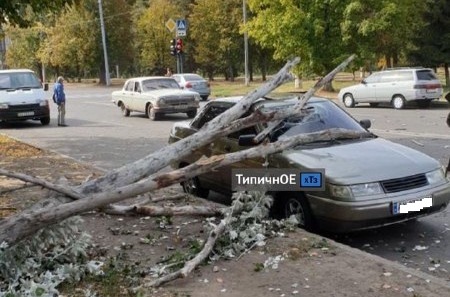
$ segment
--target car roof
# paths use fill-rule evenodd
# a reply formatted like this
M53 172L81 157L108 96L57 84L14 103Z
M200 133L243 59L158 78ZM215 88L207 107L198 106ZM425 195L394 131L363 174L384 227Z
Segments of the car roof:
M35 72L29 69L8 69L6 70L0 70L0 73L13 73L26 72L31 72L31 73Z
M136 77L128 79L128 81L131 80L141 81L145 80L158 79L172 79L174 78L163 76L144 76L142 77Z
M292 96L292 97L276 99L261 98L257 100L254 104L255 105L265 105L269 106L272 105L289 104L293 104L297 102L299 102L298 101L297 97ZM228 103L232 103L234 104L240 101L245 96L233 96L229 97L225 97L217 98L210 102ZM308 101L315 102L329 100L325 98L313 96Z

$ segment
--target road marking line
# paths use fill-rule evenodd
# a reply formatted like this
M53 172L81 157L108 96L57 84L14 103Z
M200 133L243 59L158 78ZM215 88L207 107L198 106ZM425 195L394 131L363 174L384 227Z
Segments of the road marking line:
M400 131L391 130L375 129L370 129L370 131L381 134L388 134L405 136L412 137L434 138L445 139L450 139L450 135L441 134L427 133L414 132Z

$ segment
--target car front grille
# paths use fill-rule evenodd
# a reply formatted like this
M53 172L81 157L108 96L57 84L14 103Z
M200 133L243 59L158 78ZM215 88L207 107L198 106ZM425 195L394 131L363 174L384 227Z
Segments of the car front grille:
M416 175L400 178L382 181L381 184L383 188L386 193L393 193L408 190L422 187L428 185L428 182L426 177L425 174L420 174Z
M39 109L40 105L38 104L23 104L21 105L9 105L9 111L15 112L28 111L36 109Z
M164 102L167 104L174 105L179 105L188 104L193 102L196 100L192 97L179 97L173 98L175 97L171 97L169 98L164 98Z

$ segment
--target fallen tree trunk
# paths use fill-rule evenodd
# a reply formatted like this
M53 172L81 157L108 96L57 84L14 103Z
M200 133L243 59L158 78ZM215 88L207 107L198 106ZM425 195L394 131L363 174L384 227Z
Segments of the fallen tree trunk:
M172 184L178 183L220 167L234 163L245 159L254 158L282 151L297 144L313 142L314 141L325 141L340 137L353 138L358 138L362 135L356 132L339 129L334 129L329 131L299 135L285 140L264 144L242 151L225 155L217 155L206 159L202 159L186 167L167 173L158 173L151 176L136 183L101 193L88 196L86 198L48 208L25 211L0 222L0 242L6 242L10 245L14 244L46 226L60 221L74 215L105 206L111 203L115 203L144 193L166 187Z

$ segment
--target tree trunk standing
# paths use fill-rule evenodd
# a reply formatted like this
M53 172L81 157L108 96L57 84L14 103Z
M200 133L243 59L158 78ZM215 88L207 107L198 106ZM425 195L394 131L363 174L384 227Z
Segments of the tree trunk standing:
M334 92L334 89L332 85L332 81L328 81L330 82L326 82L323 88L324 91L330 92Z
M449 67L448 63L444 63L444 65L445 79L446 87L450 87L450 80Z

